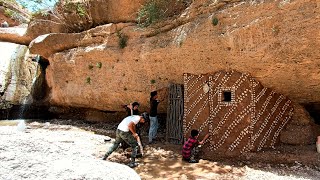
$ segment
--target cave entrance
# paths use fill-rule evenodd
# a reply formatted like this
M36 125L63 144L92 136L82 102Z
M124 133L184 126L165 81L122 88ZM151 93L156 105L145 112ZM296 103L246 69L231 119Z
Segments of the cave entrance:
M319 125L320 125L320 103L309 103L307 104L303 104L303 105L307 111L308 111L310 115L314 120L315 123Z

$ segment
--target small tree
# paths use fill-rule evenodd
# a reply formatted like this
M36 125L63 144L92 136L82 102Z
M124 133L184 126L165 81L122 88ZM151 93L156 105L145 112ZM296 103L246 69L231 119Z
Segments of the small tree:
M137 20L139 28L140 27L146 27L164 18L167 10L166 5L167 4L166 1L162 0L150 0L146 2L146 3L138 12Z
M118 44L121 49L122 49L126 47L127 46L128 36L124 34L119 31L117 33L118 39L119 37Z
M31 9L33 13L33 17L41 21L49 21L60 24L67 28L69 32L79 32L90 29L93 23L91 15L87 10L89 8L89 4L87 0L80 0L76 1L68 0L17 0L20 4Z

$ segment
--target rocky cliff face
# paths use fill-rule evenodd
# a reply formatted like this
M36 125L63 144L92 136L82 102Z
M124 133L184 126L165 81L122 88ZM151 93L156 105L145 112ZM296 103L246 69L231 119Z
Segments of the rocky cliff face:
M14 105L29 104L33 102L32 92L33 92L35 87L34 84L38 77L38 63L32 61L32 55L30 56L28 47L24 44L28 44L25 40L24 34L25 34L28 26L20 24L27 23L29 16L24 8L23 10L15 1L0 1L0 34L1 39L0 46L1 55L0 76L0 117L3 118L1 110L6 109Z
M17 105L20 104L29 104L33 101L31 92L33 87L34 83L38 76L37 71L38 63L31 61L31 58L29 58L29 52L27 46L20 45L0 42L0 47L2 51L2 56L0 70L0 95L1 100Z
M170 82L182 83L182 74L186 72L197 74L217 71L221 69L234 69L241 72L247 72L263 83L266 87L270 87L299 103L320 101L319 82L320 77L318 60L320 53L318 47L320 43L318 38L319 30L315 27L319 26L319 5L316 1L307 0L303 1L263 1L241 2L199 3L195 2L186 10L182 16L158 24L150 28L138 30L136 24L110 24L78 34L53 34L45 37L30 46L34 53L42 54L49 59L50 63L47 80L52 88L51 102L55 104L64 104L95 108L105 110L119 110L119 104L137 100L146 106L150 90L166 88ZM118 41L122 39L116 32L120 32L128 37L127 46L122 49L118 46ZM218 21L217 25L213 24L213 19ZM95 65L102 63L100 69ZM162 110L166 109L162 105Z

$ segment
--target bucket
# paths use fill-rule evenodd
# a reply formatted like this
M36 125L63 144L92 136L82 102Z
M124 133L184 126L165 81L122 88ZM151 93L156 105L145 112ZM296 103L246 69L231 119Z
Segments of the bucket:
M24 120L20 120L20 121L17 126L17 130L20 131L25 131L26 127L25 121Z
M320 136L319 137L318 135L316 144L317 150L317 152L320 153Z

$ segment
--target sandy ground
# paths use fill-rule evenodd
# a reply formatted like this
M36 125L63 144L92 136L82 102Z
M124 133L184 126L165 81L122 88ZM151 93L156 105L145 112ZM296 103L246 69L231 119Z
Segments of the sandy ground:
M98 145L103 143L104 136L94 134L69 126L64 126L47 124L41 125L38 123L33 123L30 128L23 132L17 131L17 126L0 126L0 180L33 179L94 179L96 180L101 179L140 179L139 175L132 169L125 165L104 161L97 159L94 155L95 150Z
M307 165L297 162L289 164L271 164L262 162L258 163L228 161L227 159L223 161L215 161L201 160L196 164L191 164L181 161L180 146L168 144L160 141L156 144L146 145L144 149L145 156L136 160L140 165L132 170L125 165L129 162L130 149L125 150L119 149L110 156L107 161L102 161L101 158L112 142L104 142L104 139L110 139L105 135L98 135L70 125L61 125L46 123L33 122L28 124L28 129L24 132L18 132L16 126L0 126L0 137L1 141L0 150L0 179L137 179L135 172L143 179L287 179L319 179L320 175L320 167L312 165Z
M310 179L318 180L320 176L320 167L316 167L311 165L304 165L298 162L291 164L278 164L242 162L237 162L228 160L220 161L210 161L201 159L199 163L195 164L187 163L181 160L180 150L181 150L180 146L174 145L170 145L159 142L160 143L145 146L145 151L146 153L143 158L138 158L139 166L135 168L135 169L142 179L181 179L185 180L190 179L195 180L202 179L206 180L235 179L256 180L283 179L287 180ZM129 162L130 150L123 151L120 149L108 158L111 161L125 164ZM104 147L99 147L100 153L104 153ZM111 142L106 144L107 147Z

